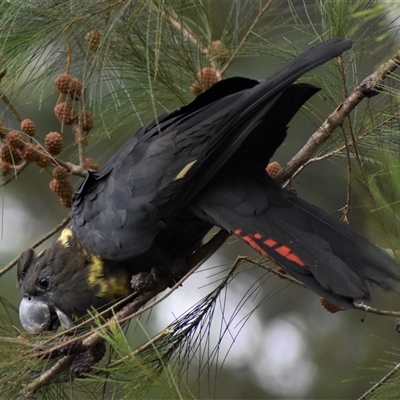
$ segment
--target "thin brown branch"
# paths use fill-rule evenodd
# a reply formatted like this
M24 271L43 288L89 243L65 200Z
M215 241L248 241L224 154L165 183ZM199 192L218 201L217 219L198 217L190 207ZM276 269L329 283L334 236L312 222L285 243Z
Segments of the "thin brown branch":
M374 385L366 392L360 397L359 396L358 400L366 400L368 396L372 394L374 392L380 387L384 384L400 370L400 363L399 363L388 373L378 382Z
M74 124L75 136L78 147L79 164L81 168L86 169L85 166L85 146L86 148L85 141L86 141L83 126L81 107L79 107L79 111L78 122Z
M115 2L114 2L99 10L97 10L93 12L89 12L80 16L81 17L75 18L72 22L72 23L77 25L83 21L93 17L94 16L109 12L114 8L124 3L126 3L126 0L119 0ZM68 20L67 22L60 27L56 27L59 29L69 29L71 26L71 21ZM137 6L139 7L143 7L141 6L146 2L142 0L141 4ZM52 33L52 30L48 31Z
M12 172L9 178L0 183L0 187L7 185L7 184L16 179L21 172L27 167L29 163L25 161L21 162L23 163L14 166L12 170Z
M19 174L20 173L27 167L28 163L24 160L20 165L15 165L14 164L12 173L9 178L0 183L0 187L7 185L9 183L17 178ZM18 110L4 93L0 92L0 98L11 111L15 119L20 123L21 123L23 119Z
M295 178L296 176L300 174L302 170L310 164L316 162L322 161L339 154L346 150L346 145L343 145L325 154L311 158L305 163L297 168L291 177L291 179ZM400 112L397 112L382 121L372 129L367 131L362 134L362 138L368 137L372 133L379 128L387 124L395 118L399 116ZM354 144L348 142L348 146L350 147ZM285 186L289 184L289 182L286 182Z
M238 45L229 59L224 65L220 72L222 76L225 71L236 57L238 53L249 38L250 35L253 31L255 27L259 22L264 14L269 9L273 2L273 0L269 0L263 7L258 14Z
M87 176L88 172L87 168L70 162L68 162L58 158L54 158L54 162L59 165L62 166L68 170L72 175L79 176L84 178Z
M347 138L345 128L344 130L342 125L342 134L345 145L346 156L347 160L347 192L346 205L341 209L342 211L341 221L348 222L347 215L350 209L352 200L352 167L350 149L349 143ZM343 85L343 99L348 98L347 81L345 71L344 57L341 54L338 58L339 69L341 78L341 81ZM352 143L354 147L354 151L358 161L359 159L359 154L355 135L352 122L350 115L347 115L346 120Z
M66 46L67 44L67 57L66 70L65 72L68 76L69 74L72 62L72 52L71 43L68 39Z
M218 71L220 76L224 75L223 74L234 60L241 49L248 40L250 36L254 29L261 19L265 12L269 9L273 2L273 0L269 0L263 7L257 15L249 28L236 48L231 56L221 69ZM175 15L169 14L167 17L168 19L175 28L183 33L185 37L197 46L203 54L208 54L209 50L201 41L197 35L191 30ZM213 67L218 70L217 66L211 58L210 62Z
M301 173L301 171L309 165L316 162L322 161L335 156L346 151L346 146L350 147L353 146L353 143L348 143L337 148L321 156L311 158L297 169L290 178L292 179ZM384 125L388 123L397 116L391 116L386 119L377 125L374 129L375 130ZM373 133L373 130L369 130L371 131L364 132L362 136L364 138ZM289 181L287 181L283 186L289 185Z
M239 260L244 261L254 265L256 265L276 275L281 278L303 287L306 287L303 283L287 274L286 273L279 270L275 267L271 267L259 261L257 261L249 257L245 256L241 256Z
M337 127L341 125L345 119L362 100L379 94L379 91L385 78L398 67L400 60L400 51L391 59L382 65L370 75L362 81L360 85L356 87L353 91L336 109L323 123L319 129L310 137L308 141L298 153L279 171L275 177L276 181L281 184L292 177L296 171L298 169L309 161L311 157L320 146L330 137Z
M241 260L261 267L283 279L287 280L302 287L307 288L303 283L281 271L275 267L270 267L258 261L252 259L248 257L242 256ZM383 310L371 307L361 303L360 304L354 303L353 306L354 309L359 310L365 313L369 313L383 316L396 317L400 317L400 312L398 311Z
M198 35L197 35L188 27L185 24L177 15L170 10L168 10L168 15L165 11L164 14L168 21L173 25L176 30L181 32L184 36L198 48L201 53L205 55L209 55L209 48L205 46L201 40ZM221 77L221 75L219 72L218 64L212 59L209 59L210 64L214 69L218 71L218 76Z
M1 99L11 111L15 119L20 123L23 121L22 117L15 106L12 104L10 100L4 93L0 92L0 97Z
M23 391L25 396L30 399L29 395L32 395L40 388L49 384L55 376L64 371L69 367L74 358L73 356L65 356L60 359L50 368L43 373L36 379L26 386Z
M202 43L197 35L183 23L183 21L179 19L176 15L173 15L170 10L168 14L166 17L177 30L183 33L183 34L187 39L200 48L200 49L203 53L206 52L206 49Z
M346 146L344 145L339 148L328 153L318 157L314 157L305 162L304 164L298 167L291 177L291 179L295 178L298 175L310 164L315 162L322 161L342 152L344 150L346 150ZM282 185L284 187L289 185L291 183L288 181Z
M396 317L400 317L400 312L398 311L383 310L371 307L366 305L362 303L358 304L355 303L353 308L361 311L365 313L369 313L383 316Z
M344 140L345 146L346 155L347 163L347 188L346 205L342 209L342 213L341 220L345 222L349 222L348 221L347 215L351 207L352 193L351 187L352 183L352 167L349 143L347 139L346 134L342 127L342 135ZM351 134L351 143L356 149L357 145L351 123L349 115L347 118L348 124L350 128ZM357 159L359 160L358 150L355 149Z
M67 225L70 220L70 215L68 215L62 222L30 246L33 249L37 247L46 240L53 235L62 229ZM19 256L10 262L7 266L0 270L0 277L5 273L11 269L14 265L16 265L19 259Z

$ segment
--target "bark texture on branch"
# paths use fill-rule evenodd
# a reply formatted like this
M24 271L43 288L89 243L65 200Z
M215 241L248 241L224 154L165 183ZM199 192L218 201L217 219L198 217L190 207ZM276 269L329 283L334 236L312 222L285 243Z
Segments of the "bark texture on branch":
M369 98L379 94L382 88L384 79L400 65L400 50L398 53L363 80L343 102L334 110L317 130L309 139L303 147L275 176L275 180L280 184L282 184L293 176L297 169L303 166L312 156L318 148L330 137L337 127L341 125L345 119L364 98Z

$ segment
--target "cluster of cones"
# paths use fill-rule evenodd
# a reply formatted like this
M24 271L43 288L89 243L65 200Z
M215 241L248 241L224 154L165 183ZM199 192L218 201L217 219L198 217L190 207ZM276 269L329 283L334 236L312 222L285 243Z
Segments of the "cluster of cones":
M54 158L63 151L64 147L63 135L58 132L50 132L45 136L43 145L35 138L36 127L32 119L24 119L20 124L20 130L9 130L0 123L0 174L5 175L17 173L20 166L25 163L33 163L42 168L53 167L52 174L54 178L49 184L50 188L58 197L61 203L66 207L70 207L73 194L73 187L69 180L70 171L60 164L65 164ZM55 115L62 125L69 125L78 124L85 138L94 125L93 114L89 110L75 111L73 107L75 101L78 105L82 98L83 89L81 81L77 78L65 73L56 78L55 85L62 97L66 95L69 100L58 103L54 110ZM93 52L97 51L101 36L99 32L87 32L85 37L89 50ZM93 163L91 158L86 158L84 168L96 170L100 167Z

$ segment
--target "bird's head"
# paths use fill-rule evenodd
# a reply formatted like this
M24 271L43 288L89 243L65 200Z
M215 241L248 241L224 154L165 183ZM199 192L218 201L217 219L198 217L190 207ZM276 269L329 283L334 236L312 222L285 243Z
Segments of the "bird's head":
M76 236L70 228L66 228L52 246L36 255L32 249L27 250L21 255L18 265L18 284L22 298L19 310L20 322L29 333L39 333L45 330L56 330L60 325L67 329L73 327L74 321L86 315L88 310L93 308L98 309L128 294L130 290L128 274L118 269L111 271L100 258L90 252Z

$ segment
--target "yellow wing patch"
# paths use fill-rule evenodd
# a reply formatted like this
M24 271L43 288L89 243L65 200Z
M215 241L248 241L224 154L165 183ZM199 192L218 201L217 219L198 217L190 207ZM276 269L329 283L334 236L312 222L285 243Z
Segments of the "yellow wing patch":
M186 165L178 174L174 179L174 181L184 178L188 172L193 166L197 161L198 160L194 160Z

